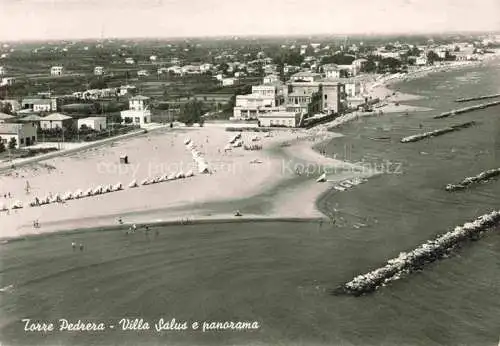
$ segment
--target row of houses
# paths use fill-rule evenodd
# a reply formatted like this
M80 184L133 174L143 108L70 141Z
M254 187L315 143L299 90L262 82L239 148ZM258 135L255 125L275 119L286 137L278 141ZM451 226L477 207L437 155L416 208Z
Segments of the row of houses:
M15 140L16 148L22 148L37 144L38 140L38 129L48 130L51 129L69 129L75 127L80 128L84 127L98 131L106 130L107 126L107 121L106 117L89 117L76 120L66 115L58 113L53 113L45 117L41 117L36 115L31 115L18 119L13 117L7 118L0 113L0 140L6 147L13 138Z
M11 139L15 137L17 149L33 145L37 143L37 133L38 129L45 130L61 129L68 130L76 128L80 129L84 127L98 131L106 130L108 126L106 117L89 117L77 119L67 115L59 113L52 113L44 117L34 114L22 117L18 117L0 112L0 140L6 145ZM121 112L122 123L132 125L143 126L151 122L150 98L142 96L136 96L129 99L129 109Z
M323 74L305 71L294 74L286 83L281 82L276 74L265 76L261 85L252 86L251 94L236 96L236 101L231 120L259 120L271 125L271 120L275 121L288 119L287 123L293 123L295 127L298 123L293 119L300 119L308 115L319 113L328 115L341 113L343 101L361 104L365 90L363 80L357 77L345 78L338 78L338 69L332 69L336 74L328 74L328 70Z

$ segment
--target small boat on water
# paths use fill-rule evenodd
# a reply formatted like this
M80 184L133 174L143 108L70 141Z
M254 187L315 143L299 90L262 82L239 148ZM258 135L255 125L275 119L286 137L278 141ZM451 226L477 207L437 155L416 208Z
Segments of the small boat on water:
M370 140L379 141L384 141L389 140L392 138L385 136L383 137L369 137Z
M347 189L347 188L351 188L353 186L350 182L349 184L349 181L342 181L344 182L340 182L339 185Z

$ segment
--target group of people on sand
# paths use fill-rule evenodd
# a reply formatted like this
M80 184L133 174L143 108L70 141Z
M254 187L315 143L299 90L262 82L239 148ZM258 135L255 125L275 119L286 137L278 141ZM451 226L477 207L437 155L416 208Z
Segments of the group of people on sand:
M137 231L138 228L136 224L132 224L125 233L126 235L133 234ZM148 225L143 225L145 235L148 236L149 234L150 229ZM123 221L121 217L119 219L118 217L118 222L121 226L123 223ZM159 232L157 229L155 232L155 236L159 236Z
M77 246L76 243L77 242L72 242L72 247L73 251L75 251ZM81 242L79 245L80 252L81 251L85 250L84 249L84 246Z

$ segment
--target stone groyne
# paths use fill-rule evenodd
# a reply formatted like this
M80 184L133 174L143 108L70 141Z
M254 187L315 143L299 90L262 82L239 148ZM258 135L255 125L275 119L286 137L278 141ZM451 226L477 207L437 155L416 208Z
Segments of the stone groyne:
M411 136L405 137L400 140L401 143L407 143L416 142L422 140L426 138L435 137L451 132L459 131L460 130L474 125L476 123L473 121L469 122L468 122L440 129Z
M453 191L465 189L471 185L480 183L488 180L494 177L500 176L500 168L495 168L497 169L492 169L484 171L477 175L472 177L468 177L464 179L460 182L456 184L449 184L445 186L446 191Z
M493 95L476 96L478 97L462 98L456 99L455 102L460 102L458 103L465 102L488 99L500 97L500 94L491 94Z
M485 103L481 104L463 108L457 109L442 113L439 115L434 116L435 119L443 118L459 114L461 114L469 112L476 110L483 109L490 107L495 106L500 104L500 101L493 101L495 102Z
M356 277L350 281L333 290L333 294L337 295L344 294L358 296L373 292L380 287L392 281L399 279L406 274L422 269L425 265L444 257L460 244L470 240L476 239L484 232L495 229L500 223L500 211L494 211L484 215L471 222L466 223L462 226L457 226L453 230L446 233L426 242L410 252L401 252L399 256L388 261L386 265L370 272Z

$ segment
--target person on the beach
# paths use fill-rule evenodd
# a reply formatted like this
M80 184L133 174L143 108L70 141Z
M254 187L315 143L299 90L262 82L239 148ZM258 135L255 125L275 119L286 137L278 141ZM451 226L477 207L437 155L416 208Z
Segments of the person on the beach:
M82 251L84 250L84 245L81 243L79 247L81 252Z
M76 243L74 242L72 242L72 245L71 243L73 251L75 251L76 247Z
M137 228L136 224L133 224L132 227L132 231L135 232Z

